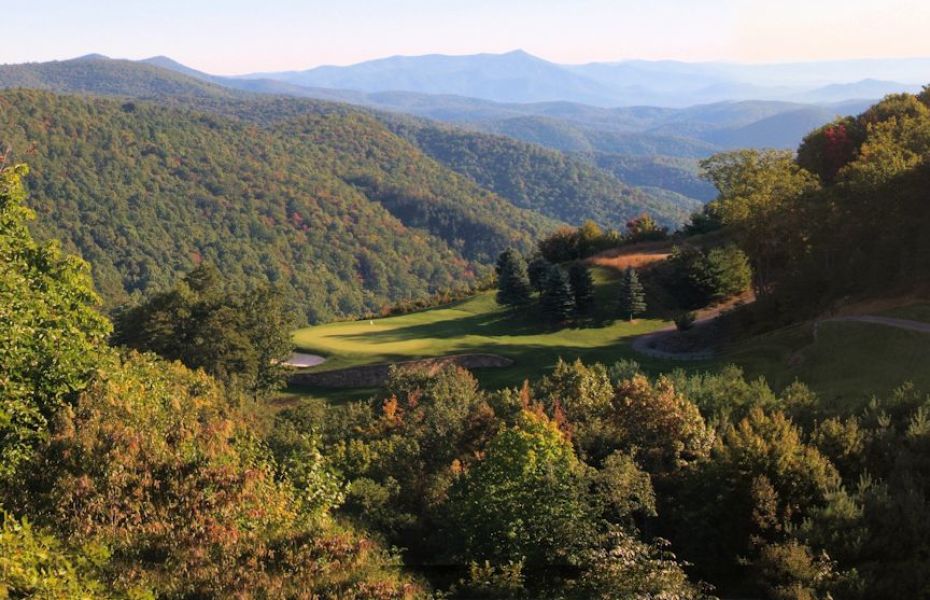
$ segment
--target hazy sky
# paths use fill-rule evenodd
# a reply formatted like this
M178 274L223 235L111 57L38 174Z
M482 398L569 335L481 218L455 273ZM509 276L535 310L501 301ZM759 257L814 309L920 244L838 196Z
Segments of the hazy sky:
M345 64L397 54L502 52L519 48L555 62L578 63L630 58L770 62L839 58L930 57L930 0L328 0L27 0L5 10L0 63L64 59L92 52L133 60L162 53L201 70L221 74L306 68L323 64Z

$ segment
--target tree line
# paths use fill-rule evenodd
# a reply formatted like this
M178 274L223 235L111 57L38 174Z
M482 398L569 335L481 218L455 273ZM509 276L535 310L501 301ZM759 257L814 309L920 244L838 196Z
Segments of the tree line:
M590 269L584 262L575 261L565 270L561 266L549 263L540 255L535 255L529 263L515 250L509 249L499 255L496 267L497 277L497 288L496 299L499 304L515 310L528 308L533 301L533 293L537 295L540 312L549 323L560 324L573 318L582 319L591 316L596 302L594 281ZM616 314L630 321L647 311L644 289L635 270L629 268L623 274L616 300Z

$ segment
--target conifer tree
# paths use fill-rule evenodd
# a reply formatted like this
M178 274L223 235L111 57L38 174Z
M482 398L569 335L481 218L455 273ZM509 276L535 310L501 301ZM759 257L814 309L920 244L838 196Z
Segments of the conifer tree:
M590 271L586 265L579 261L572 264L569 270L569 281L574 301L575 311L579 314L587 314L592 308L594 304L594 285L592 276Z
M523 258L513 249L506 249L498 258L496 268L498 279L498 289L496 298L498 303L505 306L515 307L524 306L530 302L531 289L527 271L527 265Z
M621 281L619 300L619 312L631 321L636 315L641 314L646 311L645 293L642 285L635 270L630 267L628 267Z
M552 265L545 281L545 286L540 298L541 308L548 320L556 323L564 321L570 316L574 307L573 295L567 277L560 267Z
M528 263L528 273L530 284L535 291L542 293L545 286L545 280L551 265L544 257L539 254L535 254Z

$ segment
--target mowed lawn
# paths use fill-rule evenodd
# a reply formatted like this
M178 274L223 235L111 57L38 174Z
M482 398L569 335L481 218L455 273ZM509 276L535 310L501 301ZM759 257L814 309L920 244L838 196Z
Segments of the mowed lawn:
M658 318L645 318L630 322L615 317L617 285L615 277L609 270L596 268L594 272L597 288L597 309L593 317L584 323L563 327L552 327L544 323L535 306L521 311L508 310L497 306L492 290L451 305L399 316L372 320L336 323L300 329L294 335L294 343L300 350L327 356L327 362L316 370L327 370L367 364L476 352L497 354L512 359L515 365L506 368L477 370L476 374L484 385L493 388L519 384L526 378L536 378L551 370L559 358L609 364L621 359L634 359L650 370L659 366L658 362L642 358L630 349L631 338L670 325L668 321Z

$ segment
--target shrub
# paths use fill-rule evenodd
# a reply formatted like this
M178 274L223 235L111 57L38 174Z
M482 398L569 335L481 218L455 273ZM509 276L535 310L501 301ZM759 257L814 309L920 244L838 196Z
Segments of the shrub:
M687 331L693 328L697 318L696 312L692 311L687 311L676 316L674 320L676 327L679 331Z

